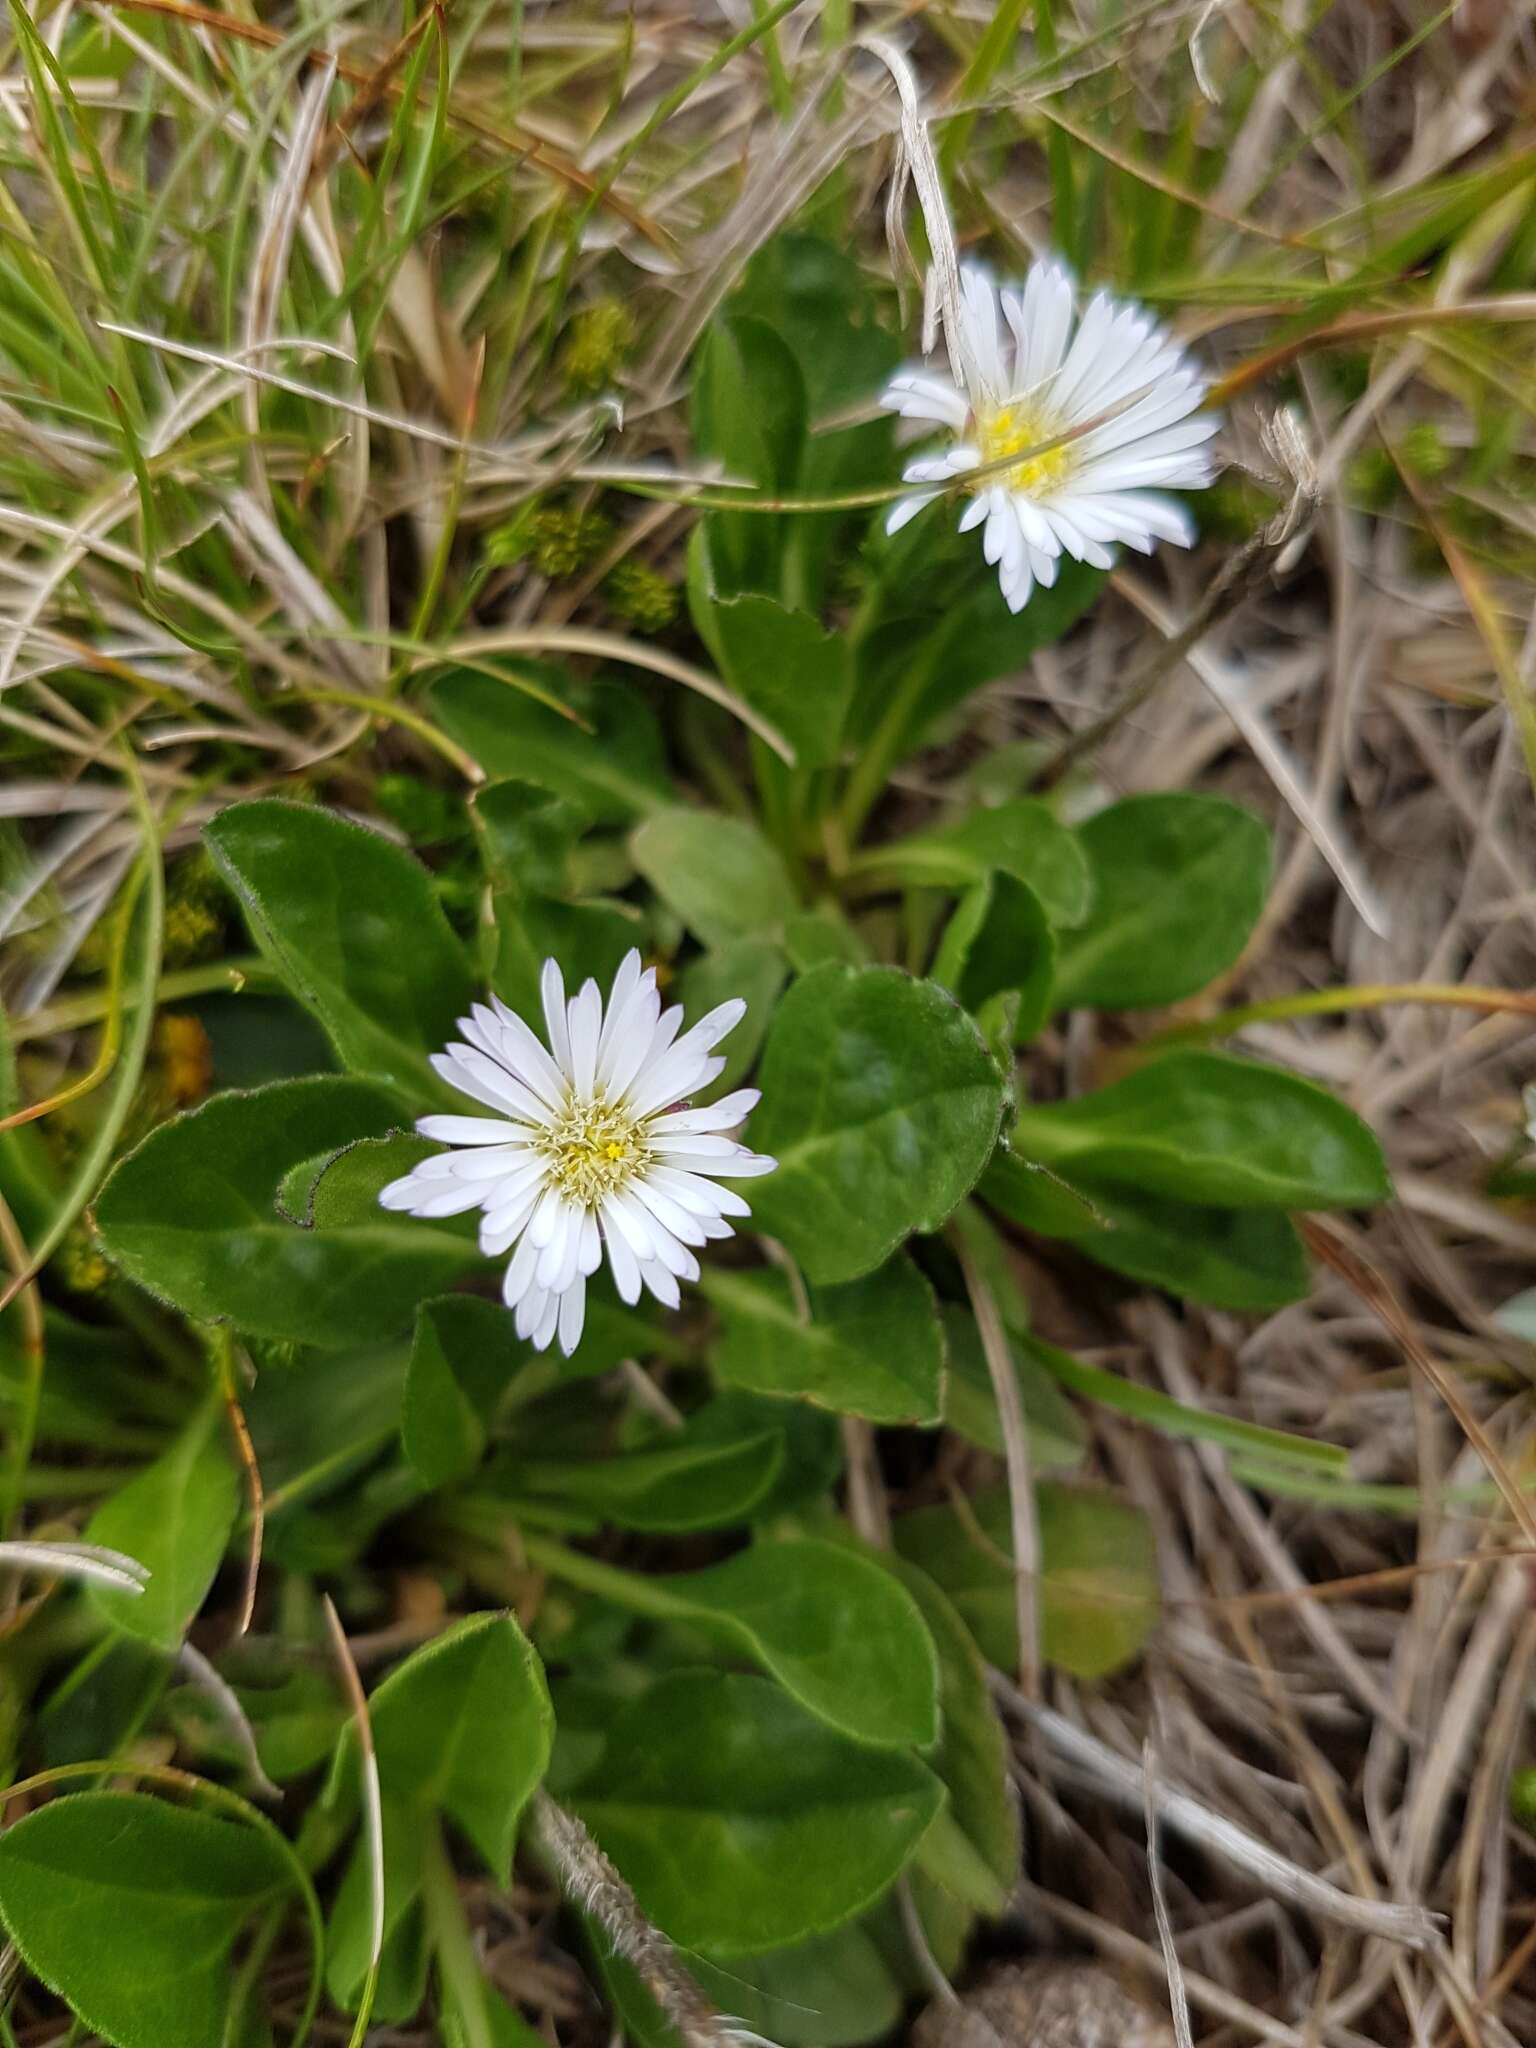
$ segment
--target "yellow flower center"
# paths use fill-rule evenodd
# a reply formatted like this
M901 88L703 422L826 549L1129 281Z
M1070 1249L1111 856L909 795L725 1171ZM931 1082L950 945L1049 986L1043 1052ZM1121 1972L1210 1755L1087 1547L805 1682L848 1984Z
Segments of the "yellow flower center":
M1061 423L1027 404L1018 402L977 416L975 437L985 465L1038 446L1062 431ZM1015 490L1037 493L1056 487L1072 473L1076 459L1075 443L1064 442L985 478L979 488L985 489L1001 482Z
M542 1135L538 1145L549 1164L550 1179L572 1200L591 1207L604 1195L622 1188L644 1167L650 1157L642 1126L625 1110L599 1096L585 1101L569 1097L563 1110Z

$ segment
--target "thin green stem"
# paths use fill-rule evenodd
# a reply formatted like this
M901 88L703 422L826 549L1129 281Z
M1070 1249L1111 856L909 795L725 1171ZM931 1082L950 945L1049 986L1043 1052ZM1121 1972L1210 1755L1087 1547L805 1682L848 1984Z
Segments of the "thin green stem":
M249 982L270 977L270 971L260 956L241 956L236 959L191 966L162 974L152 994L156 1006L208 993L239 993ZM17 1043L80 1029L99 1022L110 1013L115 999L109 986L67 997L12 1024L12 1034ZM121 993L121 1005L126 1014L142 1000L143 991L135 988Z
M1407 1004L1423 1004L1536 1017L1536 994L1482 987L1423 983L1401 983L1358 986L1309 991L1220 1011L1213 1016L1170 1027L1139 1043L1137 1054L1159 1052L1178 1046L1203 1044L1229 1036L1253 1024Z
M665 1590L665 1581L620 1569L568 1547L556 1539L521 1529L520 1541L528 1561L561 1580L638 1613L659 1620L697 1619L697 1610L687 1602L681 1602Z

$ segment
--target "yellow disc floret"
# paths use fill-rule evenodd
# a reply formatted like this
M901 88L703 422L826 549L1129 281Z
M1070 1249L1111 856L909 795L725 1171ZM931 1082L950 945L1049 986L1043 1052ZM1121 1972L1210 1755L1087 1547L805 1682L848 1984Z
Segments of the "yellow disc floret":
M976 440L984 464L989 465L1049 441L1063 431L1060 423L1026 403L1015 403L976 416ZM1039 494L1048 491L1065 481L1076 465L1075 443L1064 441L984 479L979 489L1002 483L1010 489Z
M570 1200L592 1207L606 1194L621 1190L646 1166L650 1157L643 1126L625 1109L599 1096L584 1100L569 1096L563 1109L539 1139L539 1148L549 1163L549 1177Z

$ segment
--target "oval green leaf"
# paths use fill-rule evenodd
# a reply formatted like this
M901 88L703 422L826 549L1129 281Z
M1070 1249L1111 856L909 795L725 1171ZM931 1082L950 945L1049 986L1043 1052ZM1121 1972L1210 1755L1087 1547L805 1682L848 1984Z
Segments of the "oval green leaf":
M408 1326L419 1298L443 1290L478 1260L469 1238L378 1210L343 1228L295 1223L279 1204L279 1190L294 1167L388 1133L399 1115L381 1090L355 1078L317 1077L221 1095L159 1127L116 1167L97 1202L97 1226L108 1254L135 1282L195 1318L229 1321L258 1336L331 1347L389 1337ZM323 1175L311 1177L314 1200Z
M518 1818L547 1767L553 1735L553 1716L540 1659L511 1614L506 1612L471 1616L412 1654L372 1693L369 1709L382 1792L392 1800L442 1812L455 1821L503 1883L508 1881ZM355 1739L350 1730L337 1764L340 1776Z
M702 1571L656 1576L624 1571L557 1546L539 1545L535 1560L589 1590L655 1619L699 1625L758 1663L819 1718L860 1740L890 1746L927 1745L937 1738L937 1670L932 1642L914 1600L880 1566L847 1547L813 1538L758 1544Z
M785 1243L811 1281L822 1285L853 1280L874 1269L910 1232L937 1230L974 1183L995 1146L1004 1100L1004 1081L972 1022L942 989L891 969L827 965L808 974L789 991L775 1013L761 1067L763 1098L751 1128L754 1147L777 1158L778 1170L754 1185L751 1197L758 1225Z
M722 1316L723 1331L712 1357L717 1372L727 1382L763 1393L797 1396L837 1411L888 1424L931 1424L939 1420L944 1366L944 1339L932 1290L910 1260L898 1256L859 1280L810 1291L810 1321L802 1321L788 1278L782 1272L705 1268L703 1290Z
M999 1152L984 1177L981 1191L986 1201L1015 1223L1042 1236L1064 1240L1113 1272L1211 1306L1245 1313L1269 1310L1304 1297L1309 1286L1306 1260L1295 1227L1282 1211L1220 1209L1129 1190L1095 1187L1091 1197L1056 1183L1012 1153Z
M250 1917L278 1900L293 1877L266 1836L249 1828L136 1793L89 1791L54 1800L18 1820L0 1836L0 1916L30 1970L70 2005L89 2029L121 2048L205 2048L224 2039L232 1986L231 1949Z
M755 826L745 820L678 805L654 812L632 835L629 847L636 866L672 911L707 946L722 946L737 937L772 934L797 908L794 890L780 857Z
M437 722L472 755L489 776L535 782L583 807L595 824L622 824L671 799L671 792L659 726L645 701L624 686L603 677L583 686L552 666L500 657L504 665L548 694L553 702L543 704L509 682L472 669L448 669L433 686L430 703ZM552 707L555 701L567 704L567 713Z
M86 1541L135 1557L151 1574L145 1590L137 1596L93 1584L89 1596L100 1612L117 1627L167 1652L179 1648L218 1571L238 1509L238 1482L233 1462L221 1439L222 1406L207 1406L166 1452L103 1503L86 1526Z
M1159 1594L1155 1544L1144 1514L1106 1490L1042 1481L1035 1488L1041 1552L1040 1601L1041 1648L1047 1660L1085 1681L1105 1677L1138 1655L1158 1618ZM991 1663L1007 1671L1018 1664L1014 1576L1007 1562L1012 1555L1010 1503L1006 1489L993 1489L971 1497L965 1518L948 1505L916 1510L897 1519L892 1532L897 1551L939 1584Z
M427 1487L439 1487L474 1470L485 1453L488 1425L512 1376L531 1353L516 1339L510 1314L498 1304L468 1295L451 1295L422 1303L418 1312L401 1416L401 1439L406 1455Z
M1093 879L1092 907L1084 923L1062 938L1054 1001L1056 1007L1141 1008L1161 1006L1199 991L1239 957L1262 908L1270 876L1269 833L1253 815L1222 798L1178 793L1131 796L1088 819L1077 833Z
M1329 1209L1367 1206L1391 1194L1381 1149L1369 1127L1325 1090L1278 1069L1210 1052L1175 1052L1154 1060L1109 1086L1066 1103L1021 1105L1009 1140L1012 1151L1065 1174L1084 1187L1125 1187L1195 1203L1231 1208Z
M425 869L411 856L376 833L317 807L260 798L228 808L211 821L203 833L217 863L242 903L254 940L292 993L320 1019L344 1065L359 1073L377 1075L418 1096L439 1091L426 1057L452 1038L454 1022L475 994L464 953L449 927Z
M512 1468L512 1484L525 1492L576 1504L621 1527L654 1533L683 1533L747 1520L769 1495L779 1475L785 1453L783 1432L763 1429L724 1443L679 1441L610 1458L589 1460L537 1460Z
M768 1679L685 1670L662 1677L616 1720L598 1771L580 1787L572 1802L634 1889L642 1909L680 1945L723 1957L779 1947L840 1926L879 1896L912 1856L943 1801L943 1786L925 1766L903 1751L858 1743L830 1728Z
M966 889L995 872L1012 876L1033 891L1054 925L1076 925L1086 916L1092 894L1087 860L1073 833L1059 823L1047 805L1035 799L1019 798L975 811L955 824L867 850L851 862L852 873L871 873L907 886Z

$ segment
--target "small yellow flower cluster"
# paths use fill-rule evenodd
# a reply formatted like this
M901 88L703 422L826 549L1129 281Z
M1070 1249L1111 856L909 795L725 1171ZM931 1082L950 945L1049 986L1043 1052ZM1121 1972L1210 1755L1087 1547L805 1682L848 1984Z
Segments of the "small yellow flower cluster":
M169 875L164 929L163 956L167 967L185 966L215 956L223 939L225 890L206 855L199 851L180 861Z
M656 570L632 557L617 563L602 583L602 595L615 615L627 622L638 632L648 634L660 632L673 622L679 610L679 595L675 586Z
M94 1234L83 1224L77 1222L66 1234L55 1257L55 1266L60 1280L71 1292L84 1295L99 1292L111 1278L112 1268L100 1250Z
M599 512L540 505L526 510L516 519L492 531L484 541L487 560L498 567L529 560L544 577L555 581L573 578L598 558L614 539L613 522Z
M197 1102L208 1092L213 1072L212 1048L204 1027L196 1017L183 1014L164 1013L157 1018L154 1030L154 1048L164 1095L177 1107L185 1107Z
M567 384L573 391L596 392L612 386L634 340L634 321L628 308L618 299L604 299L584 308L571 321L559 363Z

